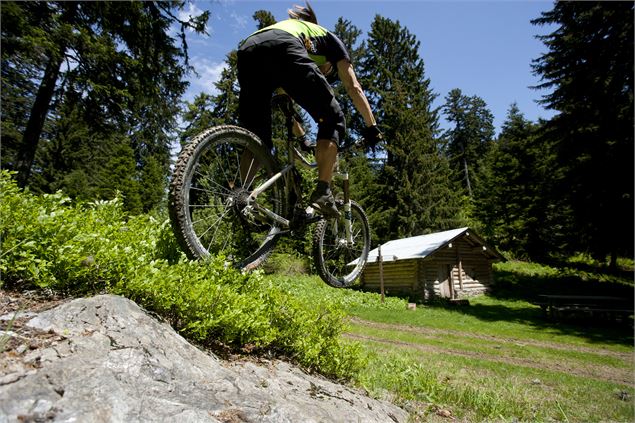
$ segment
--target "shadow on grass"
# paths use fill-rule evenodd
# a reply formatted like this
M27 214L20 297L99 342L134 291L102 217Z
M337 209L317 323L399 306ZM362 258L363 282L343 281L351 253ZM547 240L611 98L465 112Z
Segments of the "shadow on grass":
M488 322L504 321L517 323L558 334L574 336L587 339L590 343L609 344L618 344L632 347L634 341L632 324L625 322L617 322L610 320L600 320L592 318L570 318L557 321L553 321L544 316L542 311L539 307L530 305L520 308L516 307L512 308L503 305L485 304L472 304L464 307L448 306L443 308L453 308L460 313L472 316L480 320Z
M601 319L596 316L574 315L554 321L548 318L539 306L528 304L524 306L520 303L509 304L510 301L534 302L543 294L608 296L622 298L629 308L633 309L634 288L623 284L583 280L574 276L555 276L551 277L531 276L511 271L494 271L494 283L487 296L501 302L491 304L475 301L469 305L461 306L440 302L427 305L455 311L488 322L504 321L528 325L535 328L561 334L585 338L593 343L618 344L632 346L634 342L632 316L625 320Z
M602 282L595 280L586 280L576 276L543 276L527 275L509 270L495 270L494 275L494 282L489 293L492 297L505 300L513 300L536 301L541 294L560 295L588 295L616 297L633 303L634 286L611 282Z

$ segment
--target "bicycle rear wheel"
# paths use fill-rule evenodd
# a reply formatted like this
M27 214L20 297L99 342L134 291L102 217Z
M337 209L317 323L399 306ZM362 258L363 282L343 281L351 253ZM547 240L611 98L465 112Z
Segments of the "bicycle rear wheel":
M274 159L253 133L237 126L219 126L204 131L183 148L176 162L169 190L169 209L172 226L178 242L189 257L195 259L205 258L211 255L223 254L232 265L242 269L250 270L263 263L275 245L280 229L276 223L255 213L249 195L254 187L277 172ZM279 215L285 215L286 206L283 182L282 177L258 197L256 203Z
M328 284L334 287L347 287L352 285L362 273L366 265L370 246L370 229L367 217L362 208L355 202L351 200L351 240L348 241L343 218L327 220L321 220L316 227L313 239L313 258L319 276ZM338 207L341 211L343 207Z

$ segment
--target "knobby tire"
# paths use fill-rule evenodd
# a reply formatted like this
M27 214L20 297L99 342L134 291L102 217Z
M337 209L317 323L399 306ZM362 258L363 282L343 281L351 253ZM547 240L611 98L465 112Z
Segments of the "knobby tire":
M240 127L227 125L210 128L198 135L182 149L175 164L169 191L169 214L174 233L179 244L191 259L204 259L212 255L223 254L232 265L243 270L252 270L264 262L276 244L279 230L276 225L265 221L254 222L241 215L239 208L232 205L244 200L258 179L266 180L278 171L275 160L254 134ZM286 203L282 179L258 197L258 201L263 201L274 213L285 215ZM245 150L258 159L260 166L252 185L242 181L241 160Z
M349 246L345 241L343 218L336 219L322 220L316 226L313 237L313 257L316 270L323 281L332 286L338 288L351 286L361 275L366 265L370 248L370 228L367 216L361 206L355 202L351 201L352 232L354 244ZM338 205L340 212L344 215L343 206Z

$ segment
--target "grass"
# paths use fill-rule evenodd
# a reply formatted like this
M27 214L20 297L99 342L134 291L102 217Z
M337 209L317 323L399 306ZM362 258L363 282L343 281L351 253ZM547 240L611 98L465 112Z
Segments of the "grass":
M428 352L424 354L411 348L387 348L383 343L366 343L372 359L359 381L367 390L377 395L389 391L397 402L411 411L413 418L430 419L438 409L450 410L454 416L467 421L515 420L530 421L564 420L565 415L569 421L632 421L632 402L620 400L619 394L626 390L632 396L632 390L615 384L569 374L474 358L469 359L444 352Z
M564 359L573 363L600 365L605 365L628 369L629 365L619 358L618 354L610 355L588 349L580 350L572 346L568 348L562 348L562 343L544 344L533 344L524 342L520 338L512 339L499 338L493 336L481 337L474 333L443 331L434 333L418 332L412 328L405 329L398 326L388 325L380 329L369 327L365 323L355 322L351 325L350 333L362 337L378 338L395 343L409 344L413 347L422 346L439 349L466 356L481 355L491 357L494 361L501 357L511 357L515 360L524 360L528 362L551 364L556 368Z
M420 307L415 313L404 313L400 310L374 310L353 307L349 309L351 314L367 320L451 330L490 336L512 338L520 340L550 341L556 339L560 342L584 346L604 345L608 348L624 351L632 350L633 340L632 334L625 332L623 328L600 325L596 326L584 326L576 324L559 323L554 324L544 319L540 308L526 301L500 299L489 296L482 296L470 300L470 306L460 308L437 306Z
M620 273L595 278L603 269L586 265L585 271L577 275L574 269L515 262L495 266L496 283L491 294L471 299L469 306L419 305L416 310L406 310L406 300L390 298L382 304L377 295L329 288L316 278L303 276L288 276L276 279L283 289L310 296L331 298L346 310L349 317L349 327L344 336L360 343L367 358L367 364L353 382L373 395L389 399L409 410L413 421L448 421L447 415L463 421L514 421L635 422L635 387L632 325L583 321L550 322L544 318L540 308L530 302L535 293L577 289L590 292L594 289L632 297L632 284L627 283L628 268Z
M425 415L435 408L451 409L456 416L472 421L496 419L507 420L561 420L563 410L571 421L633 421L633 402L620 399L624 392L633 399L633 372L632 349L612 344L587 346L585 341L553 334L536 341L519 332L519 337L497 336L487 322L481 326L483 330L461 331L431 328L421 323L405 325L398 319L388 319L384 316L372 322L353 319L349 332L354 338L362 341L370 353L370 362L360 380L366 389L377 394L389 389L404 404L414 400L425 404L410 408L416 414ZM431 315L426 308L403 313ZM399 381L383 380L388 373L399 376ZM386 361L394 361L391 371L382 370L387 367Z
M279 255L272 260L269 277L259 272L244 274L227 269L222 257L203 262L189 261L179 252L166 219L152 216L126 216L119 200L74 205L61 194L36 197L19 189L6 172L0 172L0 225L3 252L0 256L1 286L25 289L41 288L71 295L111 292L127 296L171 322L187 338L205 346L220 342L227 347L290 357L308 369L341 378L352 378L352 382L377 396L387 397L411 411L413 419L436 420L454 416L466 421L553 421L633 421L633 327L570 321L556 324L545 320L531 301L539 293L596 293L633 299L633 261L621 261L618 270L580 256L547 266L514 261L495 266L496 280L490 295L473 299L468 307L450 307L434 303L407 312L405 299L387 297L383 302L378 294L331 288L315 277L296 275L306 270L305 255ZM0 337L0 352L8 341Z

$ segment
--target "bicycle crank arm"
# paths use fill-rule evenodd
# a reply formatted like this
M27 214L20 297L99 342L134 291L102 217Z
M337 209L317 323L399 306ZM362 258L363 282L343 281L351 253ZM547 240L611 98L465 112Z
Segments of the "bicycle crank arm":
M253 205L255 212L260 213L265 215L270 219L276 222L285 228L289 228L290 226L290 221L265 208L264 208L257 204Z

